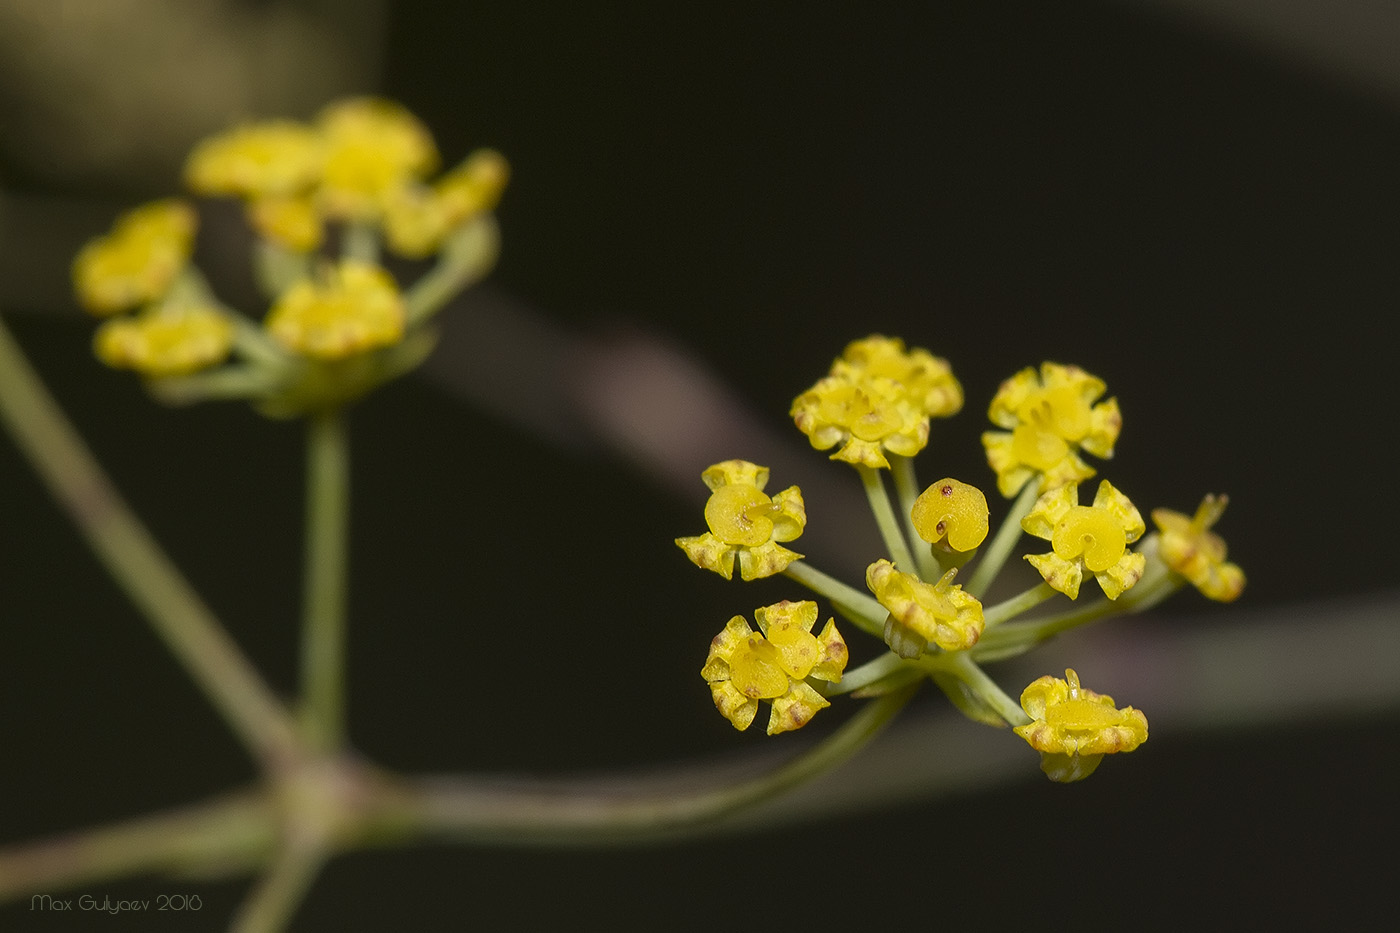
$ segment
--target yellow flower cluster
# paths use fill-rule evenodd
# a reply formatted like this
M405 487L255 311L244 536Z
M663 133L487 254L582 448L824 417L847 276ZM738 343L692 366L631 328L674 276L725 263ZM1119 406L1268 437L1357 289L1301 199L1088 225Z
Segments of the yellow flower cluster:
M782 602L755 610L755 619L761 632L755 633L742 616L734 616L713 642L701 675L710 685L716 708L739 730L746 730L756 716L759 699L772 705L767 731L769 735L796 729L806 724L816 712L830 703L807 682L807 678L838 683L848 661L848 649L832 619L828 621L818 637L810 634L819 614L814 601Z
M1001 493L1017 499L985 553L978 553L990 532L988 502L981 490L949 476L919 490L910 458L927 444L930 418L955 413L963 395L946 362L893 338L873 336L849 344L824 378L794 400L790 414L813 446L858 467L887 551L910 568L882 558L866 567L866 585L874 600L809 566L779 543L797 538L806 524L805 506L796 486L769 498L764 492L768 469L737 459L709 467L702 478L713 492L704 510L708 533L675 541L695 564L730 578L736 559L745 580L783 573L831 599L840 612L891 649L855 672L853 696L888 696L908 684L931 678L964 714L979 722L1016 725L1016 732L1041 754L1041 768L1053 781L1070 782L1089 776L1105 754L1132 751L1148 738L1145 715L1081 687L1076 673L1037 679L1023 691L1019 709L981 670L978 662L1010 656L1051 635L1103 615L1102 604L998 628L982 653L983 634L1059 593L1076 600L1086 573L1112 602L1143 579L1150 558L1165 565L1130 608L1146 606L1188 579L1212 599L1233 600L1243 587L1243 573L1226 559L1226 544L1209 530L1224 509L1225 498L1208 496L1193 518L1163 509L1152 513L1161 537L1140 552L1131 548L1147 531L1137 507L1107 480L1100 482L1092 504L1080 505L1079 484L1095 473L1079 456L1111 457L1122 423L1116 399L1101 400L1106 384L1077 367L1047 362L1004 381L989 407L989 418L999 429L982 436ZM845 665L846 647L830 622L819 639L809 634L818 614L814 603L782 603L757 611L761 635L736 615L713 642L703 672L718 710L740 730L751 724L759 699L773 704L769 733L799 728L828 702L806 679L836 679ZM980 599L1010 556L1021 531L1048 541L1050 552L1024 555L1045 581L986 610ZM908 515L900 522L879 468L891 468L892 484ZM974 560L970 594L953 582L963 565ZM930 545L925 555L910 547L918 538Z
M267 414L290 415L341 404L420 363L431 346L432 333L420 325L456 291L480 278L495 259L498 235L489 215L502 194L510 170L498 152L480 149L434 182L428 180L441 161L430 132L397 103L375 98L351 98L330 104L310 123L274 120L242 124L199 143L186 161L185 182L197 194L241 199L252 227L262 236L255 270L272 304L260 326L221 304L191 262L198 217L190 204L176 199L153 202L120 216L109 233L88 243L74 260L73 277L79 301L94 314L105 317L141 309L139 314L105 323L95 335L95 354L110 366L135 369L158 384L152 387L168 400L243 396ZM416 258L443 253L424 288L407 296L377 259L381 237L399 255ZM236 354L235 363L215 373L199 374Z
M989 462L998 477L998 488L1004 496L1012 497L1033 477L1040 475L1040 492L1091 477L1096 472L1077 455L1081 450L1100 458L1110 458L1121 427L1121 417L1115 398L1093 404L1106 391L1104 382L1077 367L1044 362L1038 374L1030 367L1004 382L990 404L989 419L1004 430L984 433L983 440Z
M1172 571L1186 578L1203 594L1214 601L1229 602L1239 597L1245 584L1244 574L1236 564L1226 562L1227 546L1223 539L1209 530L1219 520L1228 502L1228 497L1207 495L1192 518L1163 508L1152 511L1152 517L1160 532L1159 555Z
M1140 580L1147 561L1142 554L1130 551L1127 546L1140 538L1146 528L1140 514L1129 499L1104 479L1091 506L1078 505L1078 484L1057 487L1041 496L1022 522L1023 529L1032 535L1052 541L1052 552L1025 556L1051 587L1073 599L1077 598L1084 572L1093 573L1107 597L1113 599Z
M742 579L750 580L778 574L802 555L781 546L780 542L792 541L801 535L806 523L805 507L799 488L793 485L770 498L762 492L768 481L769 469L743 460L730 460L708 467L701 477L712 492L704 511L708 532L698 536L678 538L674 541L696 565L731 579L737 557Z
M120 215L108 233L87 243L76 256L72 269L76 294L81 304L94 315L111 318L100 326L94 337L94 349L99 358L114 368L130 368L154 378L186 374L223 361L230 353L234 336L232 323L222 310L202 300L199 293L180 287L190 263L198 221L194 209L182 200L168 199L147 204ZM139 314L124 314L139 308Z
M374 98L352 98L328 105L311 125L281 119L242 125L204 141L193 151L186 165L186 181L195 193L242 198L248 206L250 222L263 236L293 251L306 252L322 245L325 221L382 224L390 248L407 257L424 257L439 249L445 238L472 218L493 209L508 179L508 166L498 152L481 149L430 186L425 180L441 161L431 134L410 112L394 102Z
M815 450L838 448L831 458L873 468L889 467L886 453L909 457L921 451L928 441L929 418L950 416L962 408L963 392L946 361L920 348L906 351L902 340L875 335L852 343L834 363L829 374L795 400L790 413L800 431L807 435Z
M1144 714L1130 706L1118 710L1112 698L1081 687L1077 673L1069 668L1064 680L1045 675L1029 685L1021 696L1020 705L1032 722L1015 728L1015 732L1042 755L1042 768L1054 781L1067 782L1086 778L1097 766L1103 755L1132 751L1148 739L1148 724Z

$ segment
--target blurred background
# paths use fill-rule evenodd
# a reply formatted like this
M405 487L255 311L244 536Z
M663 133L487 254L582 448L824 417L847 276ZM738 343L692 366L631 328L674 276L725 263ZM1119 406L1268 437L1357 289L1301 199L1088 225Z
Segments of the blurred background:
M1091 929L1348 925L1359 928L1390 909L1400 713L1400 571L1381 540L1400 518L1389 471L1395 445L1395 296L1400 293L1400 9L1381 0L1115 0L1059 6L1035 2L858 4L429 3L424 0L0 0L0 309L129 498L278 689L293 690L300 546L301 431L230 404L166 410L90 357L91 328L68 294L70 257L122 208L175 191L184 154L197 139L241 118L310 115L335 95L373 91L399 99L430 126L449 165L479 145L501 149L515 171L500 212L504 253L490 282L445 312L442 347L423 372L370 398L353 415L352 739L373 760L404 771L589 772L801 746L804 736L737 735L714 711L698 674L708 641L728 617L801 592L785 583L728 584L689 565L670 540L703 531L701 467L735 455L772 464L774 487L802 484L812 520L798 550L855 582L878 547L851 470L807 449L785 412L851 338L894 333L950 359L968 395L962 416L936 425L920 474L994 485L977 441L999 380L1044 358L1077 363L1106 379L1126 418L1116 457L1100 471L1142 506L1191 511L1206 491L1232 496L1221 530L1250 579L1242 601L1222 608L1186 592L1147 617L1064 638L1024 666L991 670L1009 693L1072 662L1090 686L1146 710L1153 741L1077 786L1050 786L1019 741L949 719L941 698L923 697L869 766L829 785L817 819L646 850L549 853L444 847L357 855L333 862L303 908L298 929L558 927L601 919L623 930L765 921L945 923L992 930L1051 916ZM100 571L11 444L0 441L0 790L4 844L189 802L253 777L250 764L202 698ZM219 929L247 880L133 879L91 890L117 898L199 892L202 916L132 918L132 928ZM230 299L254 311L231 212L208 206L199 260ZM41 916L13 903L0 908L5 928L122 928L123 919ZM985 750L953 780L933 775L943 747ZM1232 681L1201 673L1227 657Z

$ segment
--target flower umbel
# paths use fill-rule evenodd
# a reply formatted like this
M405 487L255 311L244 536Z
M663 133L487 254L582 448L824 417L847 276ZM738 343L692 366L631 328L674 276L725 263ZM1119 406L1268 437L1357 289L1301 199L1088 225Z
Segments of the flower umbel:
M1152 517L1160 532L1159 554L1170 569L1189 580L1201 593L1213 600L1229 603L1239 596L1245 584L1244 572L1235 564L1226 562L1227 546L1222 538L1209 530L1221 517L1228 502L1228 496L1206 495L1193 517L1162 508L1153 510Z
M1097 766L1103 755L1134 750L1148 738L1148 724L1144 714L1130 706L1118 710L1112 698L1081 687L1077 673L1069 668L1063 680L1046 675L1031 683L1021 695L1021 708L1034 721L1013 730L1042 755L1042 770L1055 781L1067 782L1086 778Z
M791 541L800 536L806 524L805 506L799 488L793 485L770 498L762 492L769 478L769 469L743 460L730 460L708 467L701 477L712 492L703 512L710 531L698 536L678 538L674 541L696 565L731 579L736 556L744 581L778 574L802 555L781 546L780 542Z
M734 616L713 642L701 675L710 685L716 708L739 730L746 730L756 716L759 699L772 705L767 731L770 735L799 728L830 703L805 682L807 677L838 683L848 660L848 650L832 619L828 621L818 637L810 634L818 615L815 601L785 601L756 610L755 617L761 633L755 633L742 616Z
M1077 455L1081 450L1103 459L1110 458L1121 427L1121 416L1115 398L1093 404L1105 391L1105 382L1077 367L1044 362L1038 376L1033 368L1024 369L1001 385L989 408L989 420L1007 431L986 432L982 438L991 467L997 473L999 490L1005 497L1013 497L1031 478L1040 475L1040 492L1091 477L1096 472Z
M1091 507L1078 505L1078 484L1061 486L1042 495L1022 522L1023 529L1030 534L1052 541L1052 553L1025 556L1051 587L1073 599L1077 598L1084 570L1093 573L1108 599L1115 599L1141 577L1145 567L1145 557L1126 548L1143 535L1145 525L1136 507L1105 479L1101 483Z
M895 653L907 658L918 657L930 641L945 651L956 651L970 648L978 642L984 628L983 609L980 601L952 582L958 570L952 568L934 585L927 584L914 575L897 570L890 561L882 559L870 564L866 574L867 586L890 615L885 624L885 639Z
M874 468L889 467L885 452L912 457L927 444L930 417L952 415L962 406L962 389L945 361L920 348L905 352L902 340L874 336L851 343L833 365L830 374L794 400L790 413L800 431L807 435L814 449L824 450L840 445L830 458Z

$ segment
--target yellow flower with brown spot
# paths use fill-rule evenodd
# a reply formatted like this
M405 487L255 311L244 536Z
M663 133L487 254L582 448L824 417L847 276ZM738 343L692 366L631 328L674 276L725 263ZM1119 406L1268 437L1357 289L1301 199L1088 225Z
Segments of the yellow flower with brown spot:
M1130 706L1118 710L1112 698L1081 687L1077 673L1068 668L1065 680L1046 675L1031 683L1021 695L1020 705L1032 722L1014 729L1033 748L1042 753L1042 770L1055 781L1067 782L1086 778L1097 766L1103 755L1132 751L1148 739L1148 724L1144 714Z
M322 360L337 360L396 343L403 337L405 322L405 308L397 286L387 271L373 264L347 260L336 266L324 266L317 277L300 280L283 294L268 313L264 326L276 341L294 352Z
M147 203L120 216L109 233L86 244L75 258L72 269L77 296L87 310L99 316L107 316L129 310L163 297L191 257L198 218L190 205L176 198Z
M702 474L702 479L712 492L704 511L708 532L699 536L678 538L674 541L696 565L731 579L737 557L742 579L749 580L777 574L802 555L781 546L780 542L791 541L800 536L806 524L805 507L799 487L792 486L770 497L762 492L769 478L769 469L744 460L731 460L710 466Z
M107 321L97 331L94 338L94 350L99 359L113 368L133 369L148 377L157 378L188 374L222 362L229 354L233 341L233 325L225 314L215 309L202 306L150 306L138 315Z
M1222 538L1209 530L1220 518L1228 503L1228 496L1206 495L1193 517L1162 508L1152 511L1152 517L1160 532L1159 554L1170 569L1188 580L1208 598L1223 602L1234 601L1241 593L1245 584L1244 572L1235 564L1226 562L1227 546Z
M975 487L951 478L946 478L932 484L916 499L911 511L911 517L915 530L924 541L959 552L966 552L977 548L985 539L989 530L989 508L984 494Z
M1021 371L1001 385L989 408L989 420L1006 431L986 432L982 438L991 467L997 474L999 491L1008 498L1016 495L1026 482L1039 475L1041 492L1091 477L1096 472L1079 457L1081 450L1103 459L1110 458L1122 424L1116 398L1093 404L1105 392L1105 382L1077 367L1045 362L1038 375L1032 367Z
M1114 599L1140 579L1146 564L1145 556L1128 549L1127 545L1137 541L1146 529L1141 515L1129 499L1105 480L1100 484L1092 506L1078 505L1078 484L1058 487L1042 495L1020 524L1027 533L1052 541L1052 552L1025 556L1050 586L1073 599L1077 597L1084 571L1094 574L1108 599Z
M867 585L878 601L890 613L885 626L886 643L902 657L918 657L930 641L946 652L970 649L978 642L984 627L983 608L981 602L952 583L958 570L950 569L936 584L930 585L911 574L900 571L888 560L882 559L870 564L866 574Z
M701 676L709 683L716 708L740 731L747 729L755 717L760 699L772 705L767 733L774 734L799 728L830 703L806 682L807 678L839 683L850 653L832 619L828 621L818 637L810 634L818 615L815 601L783 602L757 609L754 616L760 630L756 634L742 616L734 616L712 643Z

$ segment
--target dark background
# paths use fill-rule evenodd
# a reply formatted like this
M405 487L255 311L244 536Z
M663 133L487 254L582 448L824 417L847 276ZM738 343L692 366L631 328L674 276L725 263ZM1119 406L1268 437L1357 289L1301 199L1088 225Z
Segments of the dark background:
M1206 490L1232 495L1222 529L1250 578L1243 605L1266 610L1393 590L1400 578L1382 537L1400 518L1393 486L1400 114L1387 96L1128 4L933 3L877 12L857 5L466 4L390 3L382 88L428 122L449 160L481 144L506 152L515 172L500 213L505 249L492 283L580 335L643 331L694 351L783 432L788 404L850 339L880 330L950 358L970 400L963 416L935 429L946 449L929 469L992 484L977 443L986 403L1002 377L1045 358L1076 362L1105 378L1126 414L1111 478L1137 501L1189 510ZM357 855L333 862L304 905L298 929L558 928L602 920L622 928L902 922L984 930L1046 922L1095 929L1364 927L1392 902L1397 716L1393 706L1350 717L1207 735L1168 733L1079 786L1051 787L1028 760L1024 783L786 830L638 851L541 853L451 848ZM688 503L615 454L562 448L477 411L430 382L412 379L370 398L355 412L351 735L365 754L398 770L584 770L670 762L764 744L717 718L696 675L707 641L730 615L791 594L778 583L739 592L679 560L670 539L699 531L700 486ZM10 617L0 631L0 742L7 842L144 813L221 790L253 773L219 721L85 552L10 444L0 444L0 584ZM89 323L34 314L15 322L24 344L130 498L278 689L293 688L300 510L300 431L228 405L169 412L147 402L137 382L89 360ZM216 929L247 883L154 880L96 886L116 898L199 892L207 905L200 918L141 917L139 928ZM38 916L17 903L0 912L7 929L120 928L124 920ZM1186 593L1173 610L1184 626L1229 625L1230 613ZM55 183L10 166L15 189L54 193ZM1325 618L1298 652L1325 652ZM132 202L161 190L107 190Z

